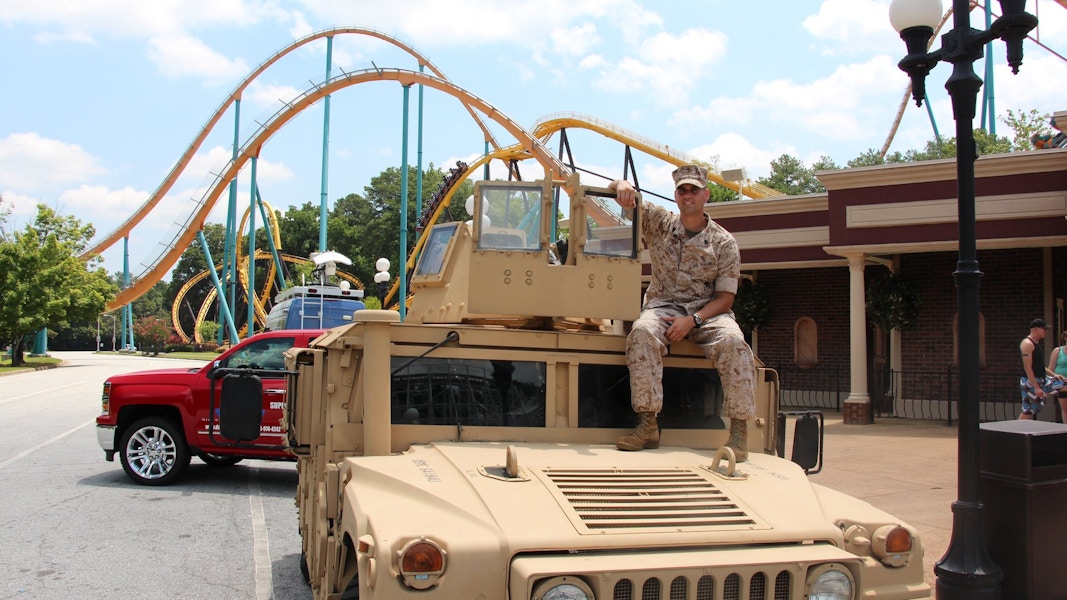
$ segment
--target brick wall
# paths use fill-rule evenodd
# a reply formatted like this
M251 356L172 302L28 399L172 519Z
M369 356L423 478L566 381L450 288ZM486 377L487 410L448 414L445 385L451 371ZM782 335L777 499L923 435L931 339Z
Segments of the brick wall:
M848 391L850 344L848 294L849 274L847 266L836 267L759 271L757 281L776 299L772 319L759 332L758 355L770 367L793 364L793 333L795 321L804 316L812 317L818 328L819 370L841 369L843 387ZM1028 322L1043 313L1042 280L1042 248L984 250L978 253L979 267L983 274L979 291L980 311L985 323L985 355L984 372L1014 372L1019 368L1018 343L1026 335ZM902 358L904 370L944 372L954 362L954 329L957 301L954 273L958 257L955 252L900 255L901 272L918 282L921 291L922 303L917 326L902 333ZM1053 248L1054 299L1067 297L1067 248ZM885 267L869 265L864 272L868 281ZM873 335L868 331L869 355Z
M760 271L756 280L775 298L775 307L770 323L759 331L758 354L768 366L791 365L794 361L794 326L797 320L805 316L812 318L817 325L819 365L815 368L830 371L839 367L844 375L844 385L848 388L849 350L848 267L829 267L791 270Z

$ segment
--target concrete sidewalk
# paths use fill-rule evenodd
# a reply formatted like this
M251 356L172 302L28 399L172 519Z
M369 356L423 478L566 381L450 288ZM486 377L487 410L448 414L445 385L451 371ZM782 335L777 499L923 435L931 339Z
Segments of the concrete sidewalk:
M958 437L957 422L950 426L942 421L913 420L893 418L880 418L872 425L844 425L840 413L825 413L824 465L821 472L810 476L811 481L864 500L917 528L923 544L926 580L932 587L935 583L934 564L942 558L949 544L952 530L952 504L957 498L957 473Z

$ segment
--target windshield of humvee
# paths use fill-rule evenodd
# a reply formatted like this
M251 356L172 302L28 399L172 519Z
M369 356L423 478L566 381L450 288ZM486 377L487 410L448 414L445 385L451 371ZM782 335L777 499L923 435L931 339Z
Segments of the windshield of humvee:
M392 357L391 422L397 424L532 427L546 427L546 362L425 357L411 364L407 357ZM722 396L717 372L702 368L666 367L664 371L664 394L673 400L665 405L659 421L666 427L680 429L721 429L725 426L719 414ZM626 365L586 363L578 366L579 428L623 428L633 425L634 413L631 407L628 371Z

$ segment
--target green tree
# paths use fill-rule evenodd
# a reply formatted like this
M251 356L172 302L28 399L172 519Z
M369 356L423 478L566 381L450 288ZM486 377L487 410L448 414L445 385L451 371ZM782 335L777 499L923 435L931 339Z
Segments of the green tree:
M1017 112L1008 108L1006 116L1000 119L1013 130L1012 151L1028 151L1036 149L1033 144L1036 136L1052 135L1051 125L1050 127L1051 117L1048 113L1040 113L1036 108L1026 112L1021 111Z
M171 273L171 278L164 297L164 304L169 314L170 309L178 299L178 294L191 279L205 272L209 268L198 239L194 241L182 254ZM189 289L180 300L179 313L179 322L186 335L192 335L196 316L204 300L212 289L211 277L206 277ZM224 257L225 226L217 223L206 223L203 230L213 261L220 265ZM138 303L134 302L135 314Z
M389 168L373 178L362 194L349 194L335 203L329 222L329 240L331 248L349 257L354 263L345 269L355 275L367 287L373 288L374 265L378 258L385 257L391 261L391 275L395 278L400 272L400 249L399 245L401 172L399 168ZM407 239L409 253L417 241L416 225L418 221L415 184L417 169L409 167ZM470 219L462 205L473 189L473 183L465 181L453 195L452 205L445 208L439 220L445 221ZM423 174L423 208L429 210L434 197L440 190L446 174L432 165Z
M767 177L757 179L760 183L789 195L798 195L825 192L825 189L815 175L816 171L838 169L837 165L827 156L823 156L810 167L805 166L799 159L790 155L784 154L771 162L771 174Z
M169 320L158 316L147 316L134 321L133 328L140 350L147 355L150 350L153 355L158 355L174 332Z
M866 309L868 321L886 331L894 329L907 329L913 326L917 321L922 302L919 286L907 277L898 273L888 273L871 279L866 291Z
M44 204L38 204L35 222L21 231L0 234L0 339L9 340L12 347L12 365L21 364L25 341L41 329L66 327L73 323L92 322L117 292L117 287L110 279L97 258L82 261L79 257L95 233L91 225L83 226L76 217L58 215Z
M750 333L769 323L774 313L774 298L761 286L750 279L742 279L732 307L737 322L743 331Z
M307 258L314 252L318 250L319 234L319 205L307 202L298 207L290 206L279 219L279 228L283 246L282 250L287 254Z

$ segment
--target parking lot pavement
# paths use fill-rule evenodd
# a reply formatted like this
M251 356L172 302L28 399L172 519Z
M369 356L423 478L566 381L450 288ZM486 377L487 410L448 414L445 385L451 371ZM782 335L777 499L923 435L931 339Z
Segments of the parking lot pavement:
M948 546L952 530L951 504L957 499L957 476L958 430L955 422L951 427L940 421L914 420L879 417L873 425L845 425L840 413L825 413L824 465L821 472L809 477L814 482L864 500L913 526L919 531L924 547L924 567L927 581L932 587L936 581L933 570L934 565L944 554Z

